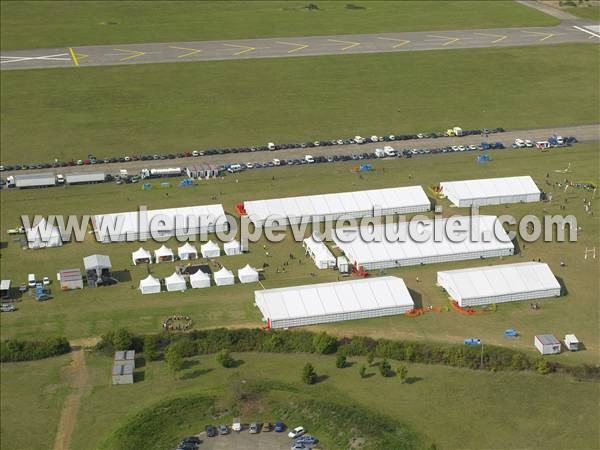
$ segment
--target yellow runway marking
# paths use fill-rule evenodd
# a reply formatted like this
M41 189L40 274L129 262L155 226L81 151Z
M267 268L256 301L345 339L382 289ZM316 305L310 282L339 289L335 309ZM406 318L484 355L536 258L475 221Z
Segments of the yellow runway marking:
M305 44L301 44L286 42L278 41L277 44L279 44L291 46L297 46L297 48L290 50L286 53L291 53L305 49L306 48L310 46Z
M332 39L328 39L328 41L338 43L345 44L349 44L349 45L345 47L340 49L342 51L349 50L347 49L353 48L360 45L360 43L352 42L348 41L336 40Z
M482 33L474 33L477 35L489 37L493 37L498 38L490 43L492 43L492 44L500 42L508 38L509 37L505 35L501 35Z
M188 51L189 52L178 56L176 57L181 58L182 58L196 54L202 52L202 50L200 49L196 49L188 48L173 46L169 46L169 48Z
M145 52L136 51L132 50L121 49L115 48L114 50L122 52L128 53L131 55L126 57L119 60L120 61L124 61L131 60L131 59L145 55Z
M383 40L394 41L399 42L399 43L395 45L394 44L392 48L397 48L407 44L411 42L410 40L398 39L392 38L378 37L378 39Z
M226 46L240 48L244 49L244 50L237 52L233 54L235 56L243 54L247 52L253 51L257 49L256 48L242 45L230 44L223 44Z
M448 41L442 44L444 46L445 46L449 45L458 41L462 39L460 38L455 38L444 36L432 35L427 36L430 37L440 39L445 39Z
M75 66L79 66L79 62L75 53L71 47L69 47L69 52L73 61L75 65Z
M559 35L560 34L546 33L538 32L526 31L522 31L523 33L540 36L544 36L538 41L542 42L552 37Z

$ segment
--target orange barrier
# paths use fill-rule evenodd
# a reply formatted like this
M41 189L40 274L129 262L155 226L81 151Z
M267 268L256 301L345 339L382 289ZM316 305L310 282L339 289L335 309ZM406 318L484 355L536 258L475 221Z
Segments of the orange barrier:
M464 308L460 306L459 305L457 301L453 300L452 299L451 304L453 310L460 314L471 316L477 314L482 314L485 312L481 311L477 311L471 308Z
M363 266L358 267L357 268L356 263L352 265L352 274L359 277L363 277L364 278L369 276L369 272L366 270L365 270Z
M243 202L235 205L235 209L237 213L241 216L246 216L247 214L246 210L245 210Z
M438 306L430 306L430 307L423 309L425 308L416 308L411 310L404 314L407 316L410 317L415 317L426 314L428 312L441 312L442 308Z

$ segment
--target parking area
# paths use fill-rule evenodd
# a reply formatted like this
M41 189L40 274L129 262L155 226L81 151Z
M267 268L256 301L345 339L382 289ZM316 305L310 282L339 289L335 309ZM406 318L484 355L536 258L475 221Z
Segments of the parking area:
M212 450L289 450L293 441L287 436L287 432L283 433L268 432L255 434L250 434L247 429L240 432L232 432L227 435L221 435L210 438L206 437L204 433L200 436L203 442L199 445L199 450L203 450L207 449Z

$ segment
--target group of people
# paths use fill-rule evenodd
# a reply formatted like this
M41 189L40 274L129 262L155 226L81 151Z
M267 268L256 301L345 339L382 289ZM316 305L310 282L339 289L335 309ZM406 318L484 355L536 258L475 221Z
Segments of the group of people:
M184 331L190 329L193 324L192 320L189 316L179 315L173 315L168 318L164 321L162 325L164 330L169 331Z

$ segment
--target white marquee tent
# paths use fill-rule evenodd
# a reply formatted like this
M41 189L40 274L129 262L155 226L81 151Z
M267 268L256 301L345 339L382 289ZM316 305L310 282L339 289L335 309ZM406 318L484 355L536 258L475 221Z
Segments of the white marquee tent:
M238 255L242 254L241 243L237 240L234 240L224 243L224 250L225 254L230 256L234 255Z
M151 253L141 247L139 249L133 252L132 253L132 260L134 265L146 263L150 263L152 262Z
M28 243L28 247L31 249L39 249L41 248L63 246L63 241L59 228L55 225L50 225L45 218L42 218L30 228L26 229L26 235Z
M358 217L373 216L375 207L380 209L379 214L383 215L421 212L430 211L430 201L421 186L404 187L350 192L316 195L244 202L244 208L250 220L256 226L286 225L290 223L296 224L302 221L327 221L336 220L341 217ZM280 223L273 222L274 217L281 219Z
M197 259L198 257L198 253L197 249L188 242L185 243L185 244L178 248L178 256L180 260L184 260Z
M208 205L156 210L137 211L97 215L92 217L93 228L99 242L106 243L123 241L146 240L156 236L165 237L186 237L219 231L225 231L228 226L223 208L221 204Z
M201 246L201 253L204 258L210 258L219 257L220 255L220 247L215 243L211 240L210 239L207 243Z
M437 281L460 306L475 306L514 301L561 296L561 287L547 264L536 262L525 262L523 263L510 264L437 272Z
M303 245L307 254L310 255L318 269L323 269L334 268L336 265L336 259L324 242L318 239L313 232L311 236L303 240Z
M268 325L272 328L283 328L341 321L402 314L414 308L414 303L404 282L401 278L388 276L376 278L369 278L346 281L255 291L255 301Z
M238 270L238 278L242 284L250 283L259 282L259 274L257 270L247 264L246 266Z
M421 222L403 222L380 225L373 227L376 240L369 241L359 238L357 228L335 229L332 238L352 264L368 270L472 259L506 256L514 254L514 246L496 216L457 216L449 219L440 219L439 232L434 232L434 220L428 220ZM464 239L458 241L443 231L453 223L457 223L456 229L462 227L465 233L456 233L458 238L462 235ZM471 229L476 235L476 239L470 239ZM404 241L400 240L394 235L400 235ZM426 239L429 232L432 236Z
M233 285L235 281L233 273L229 270L223 267L221 269L213 274L214 281L217 286Z
M161 285L159 280L151 275L148 275L148 277L140 281L139 285L139 289L142 294L148 294L159 293L161 290Z
M206 288L210 287L210 279L209 275L199 269L198 271L188 277L192 288Z
M165 279L165 283L167 291L171 292L175 291L179 291L184 292L187 288L186 281L184 277L175 272L170 276Z
M168 248L163 244L159 249L155 250L154 254L155 256L155 261L156 263L173 261L174 260L174 256L173 251L169 248Z
M462 207L504 204L509 203L532 202L536 202L540 201L541 193L533 180L530 176L518 176L514 177L483 179L446 182L440 182L441 193L447 197L455 206Z

